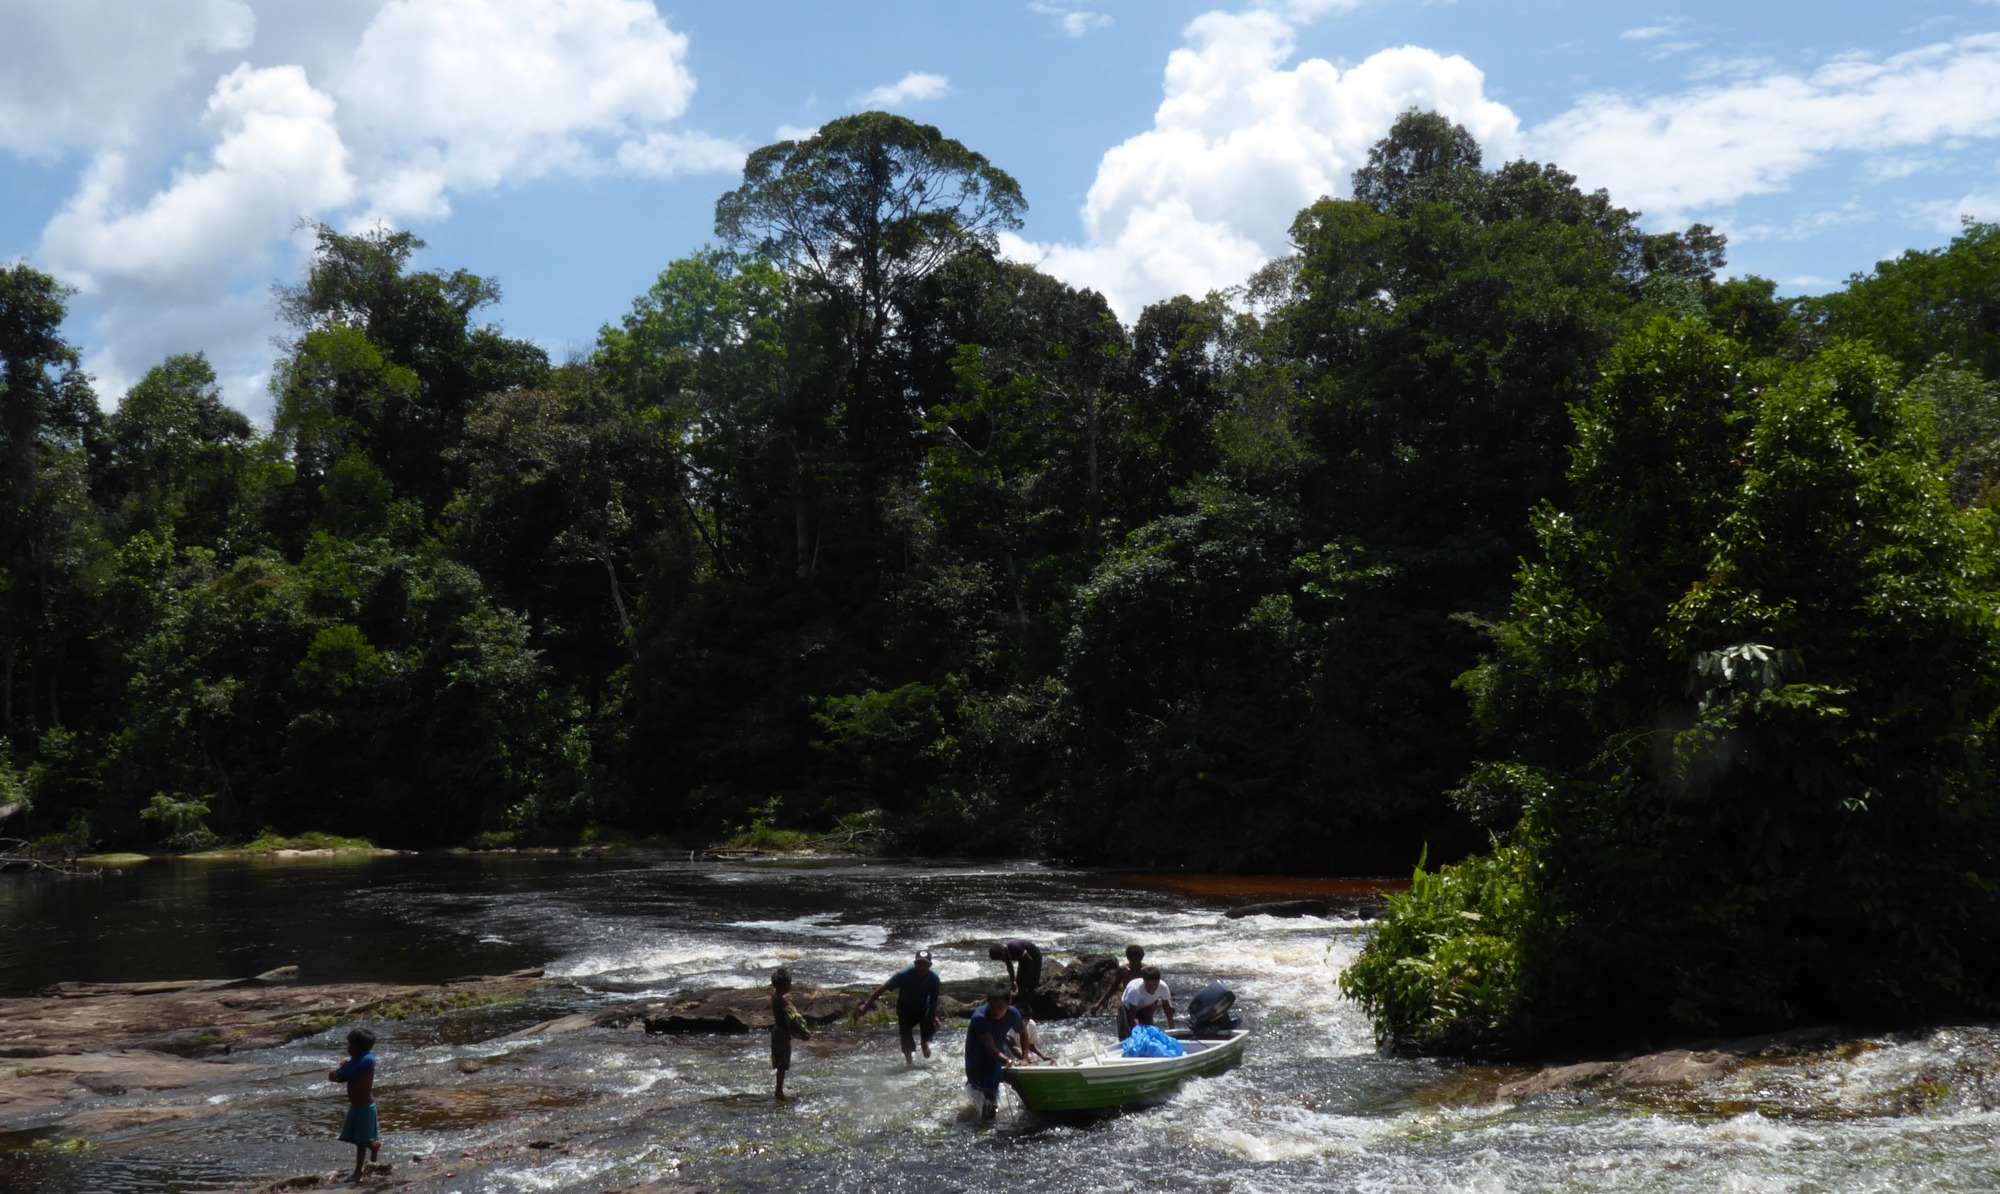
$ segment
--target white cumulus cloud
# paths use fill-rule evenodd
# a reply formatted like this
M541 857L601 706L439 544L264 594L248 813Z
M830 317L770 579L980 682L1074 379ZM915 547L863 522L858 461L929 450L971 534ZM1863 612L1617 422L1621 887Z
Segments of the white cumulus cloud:
M657 177L738 169L744 149L681 122L697 84L687 64L688 39L668 26L651 0L316 0L310 7L254 0L0 0L0 152L43 157L82 150L87 159L75 192L43 229L33 262L81 288L76 314L93 327L87 359L108 398L169 352L206 349L224 375L231 401L256 411L268 404L260 386L271 359L270 281L295 275L305 244L302 219L355 226L445 218L453 198L552 173ZM204 103L197 79L220 77Z
M192 75L202 56L241 50L250 44L256 27L255 15L243 0L148 0L140 5L121 0L0 0L0 149L36 156L131 139L161 95Z
M1108 14L1081 7L1074 3L1045 0L1032 0L1027 7L1030 12L1050 18L1064 34L1072 38L1081 38L1093 30L1108 27L1113 23L1113 18Z
M274 241L283 239L302 215L341 207L354 198L354 182L334 116L334 100L312 87L299 66L254 69L244 64L222 77L209 100L205 120L216 140L205 161L177 172L165 187L137 206L124 205L126 156L116 148L98 153L86 173L81 189L46 226L40 251L72 282L89 293L122 281L149 288L183 290L240 270Z
M874 88L857 97L857 102L869 108L889 108L908 103L929 101L943 97L951 91L947 76L931 73L911 72L895 83Z
M389 0L364 32L352 62L338 83L345 125L371 161L364 184L375 216L391 219L440 216L449 212L448 192L482 190L555 171L600 172L614 164L647 175L731 165L712 140L660 134L685 111L696 84L685 64L687 38L669 28L648 0ZM605 141L616 147L607 160L597 150Z
M1576 172L1585 185L1607 187L1618 202L1670 222L1751 196L1786 190L1794 178L1840 152L1892 153L1961 138L2000 136L2000 34L1981 34L1880 59L1858 55L1841 56L1805 75L1769 67L1677 94L1635 99L1609 93L1587 96L1569 111L1534 129L1530 141L1536 152Z
M1518 138L1518 120L1507 107L1485 97L1483 74L1467 60L1416 47L1384 50L1345 70L1317 57L1290 65L1297 18L1276 9L1204 14L1186 27L1184 46L1171 54L1153 127L1105 153L1081 214L1086 236L1081 244L1036 244L1010 236L1003 241L1010 256L1034 262L1075 285L1097 288L1129 320L1146 304L1179 293L1201 294L1240 283L1261 264L1286 250L1288 228L1299 209L1324 195L1345 193L1350 175L1401 112L1413 107L1436 110L1466 126L1490 151L1505 152ZM1348 5L1322 3L1293 6L1310 13Z
M204 124L215 139L206 156L184 167L143 202L129 203L128 156L116 148L95 154L79 190L44 229L37 262L78 287L95 307L98 346L86 360L103 396L114 400L148 367L171 353L202 349L232 374L231 398L246 406L259 406L274 324L266 288L289 241L302 215L338 209L354 200L355 184L334 118L335 101L313 87L297 65L255 69L245 64L223 76L207 102Z

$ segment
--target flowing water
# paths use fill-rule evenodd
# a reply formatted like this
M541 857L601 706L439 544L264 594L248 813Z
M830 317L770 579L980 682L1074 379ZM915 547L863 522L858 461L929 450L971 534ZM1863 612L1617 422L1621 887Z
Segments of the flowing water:
M604 860L408 856L347 863L160 863L86 880L0 879L0 994L23 995L51 982L244 975L295 962L308 980L428 980L539 964L573 983L522 1005L380 1025L378 1097L393 1181L494 1194L608 1190L649 1181L705 1189L1199 1191L1804 1191L2000 1190L2000 1032L1978 1025L1868 1043L1805 1060L1748 1066L1725 1079L1653 1097L1572 1092L1511 1104L1490 1101L1495 1070L1378 1055L1363 1016L1338 996L1335 979L1359 950L1368 902L1335 898L1335 918L1225 920L1226 893L1026 865L713 863L635 856ZM799 1046L788 1085L797 1101L773 1105L765 1036L657 1037L606 1028L546 1039L498 1040L535 1021L616 1002L717 985L759 986L782 963L806 986L875 985L920 945L934 949L946 979L992 975L984 947L1014 934L1038 940L1054 962L1143 942L1183 998L1212 978L1228 982L1255 1031L1243 1066L1150 1106L1083 1120L1046 1121L1008 1104L992 1129L962 1122L961 1038L947 1023L932 1065L904 1071L892 1029L823 1033ZM0 1136L0 1189L23 1192L236 1190L291 1175L333 1172L353 1155L335 1141L339 1092L324 1080L345 1025L320 1036L233 1059L224 1081L157 1097L158 1115L105 1117L134 1095L96 1097L52 1128ZM1110 1041L1107 1017L1044 1025L1045 1047L1058 1054ZM49 1146L82 1136L93 1146L77 1153Z

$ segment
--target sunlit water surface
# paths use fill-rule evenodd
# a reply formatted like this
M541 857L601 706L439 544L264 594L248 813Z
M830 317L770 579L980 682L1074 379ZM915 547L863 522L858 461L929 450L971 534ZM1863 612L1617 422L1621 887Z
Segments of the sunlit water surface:
M1488 1071L1377 1054L1365 1018L1337 995L1336 978L1359 949L1364 904L1332 919L1223 918L1229 900L1045 867L893 863L733 864L636 857L608 861L409 856L345 864L163 863L85 881L0 880L0 994L26 994L52 981L231 976L297 963L308 980L431 980L538 964L575 984L522 1006L378 1026L384 1155L402 1180L457 1163L465 1174L443 1188L502 1193L602 1190L654 1180L708 1189L1198 1191L1964 1191L2000 1189L2000 1034L1983 1027L1949 1029L1815 1062L1750 1067L1681 1101L1561 1094L1515 1106L1465 1097L1491 1085ZM602 1029L552 1039L498 1040L529 1023L603 1004L716 985L758 985L780 963L809 986L874 985L921 945L936 949L946 979L991 975L986 944L1012 934L1035 938L1055 961L1143 942L1183 996L1212 978L1229 983L1256 1031L1242 1066L1152 1106L1083 1121L1048 1122L1010 1105L992 1130L962 1122L961 1038L947 1030L933 1065L905 1072L891 1030L824 1034L800 1045L789 1084L797 1101L773 1106L764 1036L666 1038ZM0 1190L34 1192L222 1190L341 1167L338 1092L323 1080L344 1029L234 1060L241 1077L160 1099L155 1122L101 1119L121 1097L94 1099L54 1130L0 1136ZM1106 1017L1044 1026L1052 1053L1110 1041ZM76 1155L33 1146L82 1134L96 1147Z

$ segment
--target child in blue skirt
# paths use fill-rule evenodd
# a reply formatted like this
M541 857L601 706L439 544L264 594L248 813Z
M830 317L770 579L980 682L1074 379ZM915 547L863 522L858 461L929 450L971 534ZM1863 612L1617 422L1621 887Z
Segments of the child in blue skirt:
M376 1041L373 1035L364 1029L351 1030L347 1037L349 1060L330 1073L329 1081L346 1083L349 1105L338 1140L356 1145L356 1163L351 1182L360 1183L365 1163L379 1158L380 1143L379 1124L372 1091L377 1060L371 1050Z

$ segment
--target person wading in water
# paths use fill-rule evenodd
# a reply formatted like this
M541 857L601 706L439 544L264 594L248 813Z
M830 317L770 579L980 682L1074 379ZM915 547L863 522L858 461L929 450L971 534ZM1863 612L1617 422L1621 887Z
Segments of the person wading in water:
M914 1065L914 1054L920 1038L922 1053L928 1060L931 1055L931 1042L938 1028L938 1000L942 982L932 968L932 956L930 950L918 950L911 966L898 970L857 1007L856 1016L865 1016L881 995L890 990L897 991L896 1009L901 1045L908 1066Z

